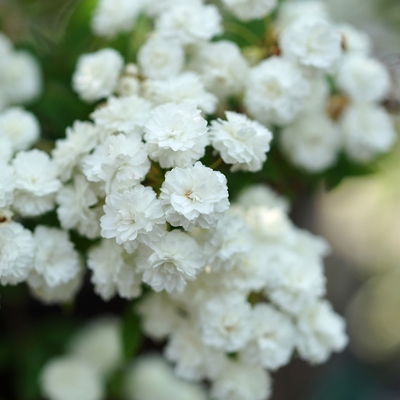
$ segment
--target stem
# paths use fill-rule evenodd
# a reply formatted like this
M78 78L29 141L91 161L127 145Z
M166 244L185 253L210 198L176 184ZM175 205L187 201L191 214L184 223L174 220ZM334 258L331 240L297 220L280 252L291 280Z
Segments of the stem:
M209 167L210 168L214 170L215 169L222 164L223 161L221 157L220 156L217 160L212 163Z

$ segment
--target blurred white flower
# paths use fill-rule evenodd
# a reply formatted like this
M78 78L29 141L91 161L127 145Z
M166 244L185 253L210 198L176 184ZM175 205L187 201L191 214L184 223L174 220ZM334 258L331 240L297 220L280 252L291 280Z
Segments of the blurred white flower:
M122 71L123 63L123 58L117 51L111 48L104 48L94 53L84 54L79 57L72 80L73 89L77 92L81 99L86 102L93 102L111 95L115 89L120 75Z

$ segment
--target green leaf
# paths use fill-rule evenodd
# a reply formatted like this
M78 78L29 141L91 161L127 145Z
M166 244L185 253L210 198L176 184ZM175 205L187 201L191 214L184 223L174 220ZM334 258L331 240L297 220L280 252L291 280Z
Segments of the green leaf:
M138 351L142 343L143 339L143 334L141 330L141 325L139 316L135 312L133 307L133 303L129 303L123 316L122 325L122 334L123 354L125 361L129 361Z

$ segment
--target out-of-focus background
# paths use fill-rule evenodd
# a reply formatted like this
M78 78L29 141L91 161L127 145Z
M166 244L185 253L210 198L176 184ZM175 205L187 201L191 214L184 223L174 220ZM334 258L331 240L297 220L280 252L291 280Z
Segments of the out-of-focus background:
M348 349L342 354L336 355L325 365L313 367L297 359L274 375L274 400L400 400L400 139L398 146L391 154L380 161L378 173L367 177L346 179L339 187L328 193L322 187L314 198L308 198L296 205L293 216L297 224L326 237L332 246L332 255L326 262L329 296L336 310L346 316L350 341ZM28 386L36 367L48 357L35 338L44 338L47 352L60 349L82 320L96 314L96 306L108 312L121 312L123 304L117 300L104 306L97 298L81 298L74 317L68 318L68 309L61 320L60 310L50 307L43 318L43 309L36 303L24 304L28 298L25 288L13 289L2 292L2 297L15 308L2 311L0 340L11 340L18 345L18 352L8 354L11 350L0 344L0 399L6 399L11 390L10 382L14 382L23 399L35 399L35 388ZM80 53L72 47L75 38L64 38L64 22L80 0L0 0L1 28L18 44L40 43L43 61L51 53L53 61L58 45L64 45L71 54ZM399 99L398 110L394 101L393 113L400 128L400 0L325 0L336 20L350 23L369 34L374 42L375 55L388 64L393 76L393 100ZM41 103L39 112L46 118L42 122L46 134L51 136L52 130L62 130L71 123L70 119L80 115L85 118L88 112L84 107L77 111L72 92L58 93L59 87L50 80L47 90L53 92L53 104ZM65 81L69 81L76 60L72 58L54 65L44 64L47 76L64 74ZM47 317L60 319L61 323L47 327L45 322L36 326L34 317L40 314L43 322ZM12 338L8 337L5 324L12 324L10 332L19 333ZM9 358L21 357L10 369ZM54 100L59 102L55 108ZM24 314L28 308L29 315Z

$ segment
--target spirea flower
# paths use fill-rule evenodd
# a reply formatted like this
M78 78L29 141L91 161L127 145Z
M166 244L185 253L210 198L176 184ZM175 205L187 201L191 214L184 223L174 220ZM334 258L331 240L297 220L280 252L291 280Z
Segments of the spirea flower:
M292 121L296 115L303 107L305 99L309 92L309 86L307 82L303 77L299 69L286 60L279 57L271 57L250 70L248 81L247 80L244 102L248 110L256 119L265 124L275 123L278 124L286 124Z
M194 280L198 271L204 266L203 255L200 247L195 240L183 232L176 230L167 233L158 240L146 246L142 246L139 250L138 265L138 269L143 272L142 280L150 285L157 292L164 290L170 293L174 291L183 291L187 280Z
M167 103L156 108L152 111L151 116L145 127L145 134L144 138L147 143L147 148L150 158L160 163L161 167L165 168L178 167L186 167L192 164L204 156L206 146L209 142L208 136L207 123L205 119L200 115L200 111L190 104L185 104Z
M271 379L267 372L262 367L256 366L251 366L239 361L232 361L228 360L221 373L214 381L211 390L212 397L218 400L263 400L268 399L271 393Z
M192 381L198 381L206 377L213 378L219 373L224 366L225 357L224 353L204 344L201 337L201 332L194 327L192 323L180 321L182 322L175 327L165 349L165 355L168 361L175 363L174 371L177 376L184 379Z
M161 105L169 102L182 103L189 103L209 114L213 113L215 110L217 102L217 98L212 94L206 91L200 78L197 74L190 72L185 72L183 73L165 80L149 80L144 83L144 97L145 97L157 105Z
M218 219L222 218L224 211L228 210L229 204L226 177L218 171L214 171L198 162L193 167L183 168L177 167L166 173L165 180L162 184L160 198L166 213L166 218L169 223L174 226L181 226L186 230L191 230L196 225L206 229L210 228L215 224Z
M69 239L67 232L56 228L50 228L42 225L38 225L35 230L33 235L36 250L31 274L36 274L41 275L48 286L53 287L67 283L77 277L80 272L80 261L78 253L75 251L73 243Z
M143 46L139 49L138 56L138 63L144 76L151 79L166 79L180 73L184 65L185 59L185 55L183 47L177 40L165 38L158 36L154 36L149 38Z
M89 250L87 263L89 268L92 272L91 281L93 283L95 292L107 301L117 294L121 297L130 299L137 297L141 294L141 275L137 273L136 262L136 254L132 255L125 252L123 247L119 245L112 240L103 239L100 243Z
M101 400L104 396L104 390L101 378L97 371L94 367L83 360L75 356L66 356L52 359L46 363L41 371L39 380L42 392L45 397L52 400Z
M9 284L14 285L23 281L26 279L32 266L32 264L34 253L34 243L31 232L23 227L22 225L16 222L11 222L7 223L0 223L0 281L3 286Z
M332 67L338 61L341 54L341 37L338 31L325 20L309 18L304 17L297 20L284 29L280 36L279 43L284 57L297 62L305 66L326 70Z
M42 275L34 273L30 274L27 281L31 294L45 304L60 304L71 303L75 298L83 282L83 270L82 264L78 275L70 281L54 286L48 286Z
M272 302L282 309L291 314L296 315L309 306L314 303L325 294L325 279L323 268L322 257L328 253L329 248L326 242L320 238L311 235L304 231L294 231L294 228L292 233L293 239L288 238L288 243L274 256L277 257L273 266L269 271L269 278L265 292Z
M145 177L150 168L150 161L148 160L147 153L141 140L138 136L132 136L128 137L122 134L109 137L101 144L97 147L93 153L89 155L83 160L82 169L89 181L97 182L102 181L106 183L106 190L108 194L112 190L125 190L140 183Z
M159 16L156 22L156 32L163 36L178 40L184 44L191 44L203 40L209 40L222 32L221 21L221 17L217 8L215 5L205 5L200 1L192 1L186 2L182 1L169 8Z
M76 69L73 76L72 83L73 89L77 92L81 99L87 102L92 102L107 97L112 94L116 87L119 75L122 71L123 63L123 58L117 51L111 48L105 48L94 53L81 55L78 59Z
M215 296L207 301L201 309L200 314L200 324L202 339L205 344L221 349L227 352L234 352L240 350L248 343L252 336L253 328L251 322L251 309L250 305L242 295L234 292L231 293L227 292L220 296Z
M119 318L111 317L102 317L93 320L82 329L75 334L69 343L68 348L70 354L80 358L97 370L101 376L106 378L118 368L122 363L122 351L121 330L121 324Z
M388 151L393 145L396 140L396 134L393 123L386 111L381 107L373 104L363 103L358 103L348 107L341 118L340 125L343 137L345 151L352 160L359 162L367 162L377 155Z
M18 107L14 107L5 110L0 113L0 136L7 137L10 141L14 152L22 150L26 150L39 138L40 132L39 124L36 118L33 114Z
M182 318L178 308L169 294L165 291L157 292L152 291L145 296L135 308L141 319L142 327L145 333L151 338L156 341L164 340L175 328Z
M342 143L340 132L337 126L332 123L333 122L320 112L311 112L302 114L291 124L283 129L279 137L281 148L290 161L295 165L312 173L320 172L333 165L336 161L338 153Z
M32 55L25 51L10 51L0 60L0 68L1 72L0 77L0 96L3 100L3 107L27 103L35 99L40 93L42 89L42 80L40 68L38 63Z
M346 93L350 98L356 102L377 102L383 100L388 94L391 85L389 72L383 64L376 60L363 56L347 56L342 62L339 67L337 75L337 86Z
M100 233L100 225L99 220L102 213L102 207L97 205L99 201L95 190L83 175L77 173L73 178L72 182L63 186L57 194L56 201L58 205L57 211L57 215L63 229L76 229L82 235L92 239L97 238Z
M272 306L265 303L260 303L255 305L252 312L253 324L253 338L245 348L241 351L241 357L247 362L254 365L261 365L265 368L271 370L275 370L280 367L287 364L294 349L296 334L293 323L289 317Z
M219 151L224 162L228 164L233 164L232 170L242 170L254 172L261 170L263 164L266 159L266 154L269 150L272 137L272 133L258 122L248 119L245 115L234 112L225 111L226 121L220 119L212 121L210 133L212 146Z
M219 220L215 226L208 231L204 245L204 251L208 258L208 263L211 267L213 271L224 270L230 270L236 263L241 262L243 258L250 252L251 246L250 232L247 225L242 218L226 214L223 218Z
M243 90L249 69L246 61L241 54L238 46L233 42L225 41L207 42L198 46L190 60L188 67L192 70L199 74L207 90L222 99L240 94Z
M365 33L361 31L350 25L345 24L341 24L335 27L337 28L342 37L342 45L345 55L353 55L366 56L370 55L372 48L372 43L370 37Z
M119 98L115 97L111 97L107 99L107 104L95 110L91 115L97 127L103 132L102 136L107 136L113 134L123 133L129 136L135 135L141 137L143 133L143 128L149 117L152 106L148 101L136 95L131 95L129 96Z
M14 171L12 167L6 164L2 164L0 160L0 209L7 206L11 205L13 200L14 182Z
M142 10L144 0L99 0L95 9L91 24L92 29L97 36L112 36L120 32L124 32L133 29L136 18Z
M68 127L66 131L66 139L61 139L56 141L56 146L52 152L53 160L57 167L59 176L62 181L67 181L71 178L74 167L79 166L80 163L83 157L89 153L96 145L98 140L98 129L92 124L88 122L75 121L72 127Z
M152 188L138 185L130 190L122 193L114 192L110 193L106 198L106 203L104 207L105 214L101 218L101 235L105 238L116 238L117 244L124 244L124 246L133 249L137 246L137 242L157 240L165 233L165 216L161 204Z
M290 205L287 199L279 195L269 187L263 184L255 184L248 187L241 191L239 195L236 199L236 203L243 207L247 209L254 207L261 206L270 209L277 208L287 213L290 209Z
M315 304L304 310L297 320L297 348L301 358L308 360L313 363L321 363L327 360L331 352L343 350L348 340L345 333L345 322L342 317L334 312L331 305L325 300L315 303Z
M255 19L262 19L273 11L277 4L277 0L222 0L222 2L225 6L231 12L240 20L245 21L249 21Z
M171 366L160 356L155 354L139 357L129 368L126 375L125 386L126 398L129 400L156 400L160 399L165 400L207 400L207 395L202 387L198 385L178 379L174 374Z
M280 32L285 28L295 21L306 16L309 18L326 20L329 21L329 15L326 3L316 0L299 1L295 0L289 0L291 1L286 1L281 4L280 3L278 17L276 23L278 32Z
M34 150L23 152L19 152L12 162L14 168L15 184L14 200L13 207L21 214L25 216L35 216L51 210L54 206L55 195L62 183L56 178L57 172L55 165L46 153L36 149Z

